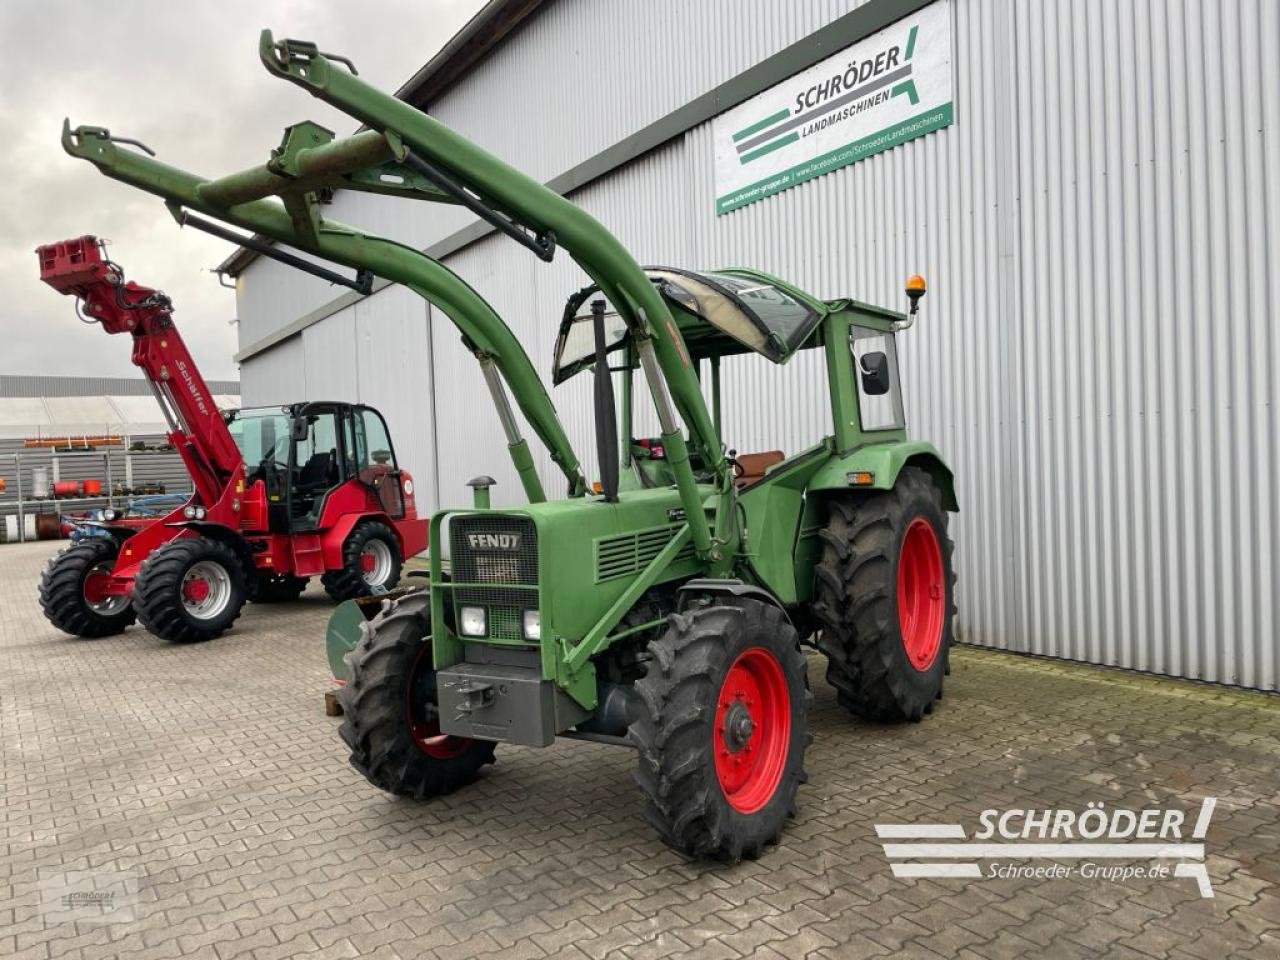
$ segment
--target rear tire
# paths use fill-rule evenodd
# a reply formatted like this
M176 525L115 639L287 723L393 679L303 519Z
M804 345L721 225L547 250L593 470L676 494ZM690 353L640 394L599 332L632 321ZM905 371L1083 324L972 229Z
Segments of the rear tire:
M172 540L152 552L142 564L135 582L133 597L139 620L150 632L174 644L207 641L223 634L239 616L246 598L243 568L234 550L224 542L201 536Z
M827 679L836 689L839 703L860 717L881 722L922 719L942 695L943 678L948 669L954 607L953 543L947 537L947 516L938 490L927 473L915 467L904 467L892 491L858 498L832 500L829 524L822 530L823 554L817 567L814 612L822 626L818 646L829 659Z
M97 638L117 634L136 621L136 615L129 597L107 597L99 593L98 581L109 576L119 549L116 541L102 537L96 537L79 541L53 557L45 568L39 588L40 604L48 620L56 627L66 633L83 638Z
M256 594L251 598L254 603L275 603L296 601L304 591L308 583L308 578L300 577L289 574L264 575L258 574Z
M483 766L494 762L495 743L440 734L436 701L436 673L432 666L429 632L429 592L403 597L369 622L358 645L346 658L351 678L337 693L344 714L339 734L350 750L350 764L379 789L418 800L448 794L473 781Z
M778 839L788 817L794 815L797 789L807 778L802 765L808 741L807 718L810 698L805 660L800 651L796 631L777 607L751 599L730 597L670 616L667 631L649 645L648 674L635 684L639 708L627 735L640 750L635 778L643 794L645 816L666 844L691 857L729 860L754 859Z
M391 527L381 521L372 520L359 523L348 536L343 546L343 567L327 571L322 576L322 584L332 599L339 602L390 590L396 586L400 578L402 563L400 543Z

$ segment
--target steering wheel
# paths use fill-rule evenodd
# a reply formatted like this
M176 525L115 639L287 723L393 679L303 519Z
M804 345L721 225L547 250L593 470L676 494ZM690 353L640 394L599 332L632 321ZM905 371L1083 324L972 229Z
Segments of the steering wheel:
M278 492L283 493L288 485L288 466L268 455L260 461L257 472L261 473L269 488L274 484Z

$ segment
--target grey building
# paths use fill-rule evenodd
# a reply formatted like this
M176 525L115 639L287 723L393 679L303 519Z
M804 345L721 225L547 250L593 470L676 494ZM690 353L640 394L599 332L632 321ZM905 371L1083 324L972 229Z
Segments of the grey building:
M615 232L642 262L699 267L755 265L817 293L901 306L903 277L920 271L931 283L919 323L900 339L911 433L936 442L955 467L962 509L956 521L961 635L967 642L1276 690L1280 440L1275 403L1280 344L1273 322L1280 299L1280 5L1268 0L1151 0L1139 3L871 0L645 0L496 0L401 89L400 95L581 204ZM226 264L238 275L239 357L246 405L319 396L372 402L387 414L402 458L433 505L467 502L466 478L485 472L498 477L497 502L519 499L497 419L453 327L409 291L388 286L363 299L241 251ZM566 256L547 266L459 210L338 193L330 215L428 250L489 298L546 372L564 299L587 279ZM860 72L801 86L793 113L753 117L744 112L835 63L842 70L911 17L926 18L914 76L946 85L946 117L880 134L781 171L764 152L787 144L767 124L863 87ZM799 449L824 432L825 373L812 357L779 370L746 360L726 370L726 442L740 449ZM584 462L593 460L589 393L572 384L553 395ZM744 157L757 150L775 180L750 183ZM915 102L916 92L889 87L893 110ZM539 463L549 486L555 474L545 453ZM727 133L762 144L744 152Z

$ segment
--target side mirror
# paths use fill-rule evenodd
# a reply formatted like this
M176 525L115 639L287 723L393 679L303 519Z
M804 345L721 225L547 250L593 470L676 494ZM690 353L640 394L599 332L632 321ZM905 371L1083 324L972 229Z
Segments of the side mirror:
M292 419L290 427L290 439L294 442L302 442L308 439L309 420L304 416L297 416Z
M888 359L885 353L881 351L865 353L859 360L862 391L869 396L881 396L890 392L891 383Z

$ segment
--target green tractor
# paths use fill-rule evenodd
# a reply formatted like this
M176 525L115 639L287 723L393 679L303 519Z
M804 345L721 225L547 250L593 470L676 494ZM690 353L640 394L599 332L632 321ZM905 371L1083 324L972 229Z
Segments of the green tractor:
M706 272L640 267L610 233L587 213L409 105L372 88L314 45L263 33L259 52L268 70L348 113L368 129L342 141L313 124L294 125L267 166L208 181L124 149L102 128L64 128L64 146L115 178L163 196L181 222L220 232L197 212L411 288L437 305L460 329L494 400L528 504L495 510L486 476L472 481L472 506L438 512L431 521L429 587L382 601L350 650L331 643L344 715L341 731L356 769L382 790L422 798L449 793L472 780L501 743L548 747L558 735L633 746L646 816L666 843L688 855L736 860L755 857L779 837L803 781L810 697L803 646L820 649L841 705L873 721L920 720L940 697L952 637L953 579L947 512L957 510L951 472L931 445L907 439L894 338L914 320L924 281L909 280L910 315L847 300L824 301L768 274L739 269ZM418 251L323 218L317 192L336 187L462 204L544 260L567 251L593 281L569 299L556 343L553 380L592 373L600 482L589 486L527 353L490 306L447 268ZM781 365L805 348L824 350L831 415L831 434L809 450L735 453L721 441L720 371L723 358L753 352ZM510 396L565 476L569 496L547 500ZM637 437L638 403L646 394L658 433ZM352 612L335 613L347 625L335 634L351 636ZM267 256L292 256L260 244Z

